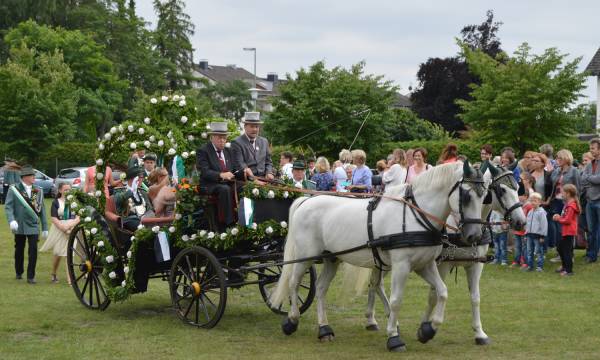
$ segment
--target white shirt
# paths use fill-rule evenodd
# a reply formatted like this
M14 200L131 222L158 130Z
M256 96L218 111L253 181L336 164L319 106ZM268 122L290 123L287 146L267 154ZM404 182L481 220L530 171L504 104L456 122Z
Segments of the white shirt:
M227 165L227 164L226 160L224 156L223 150L219 151L213 144L213 147L216 153L218 159L222 159L225 165L226 167Z
M404 183L406 178L407 173L407 169L398 164L393 164L388 170L383 173L382 180L385 185L393 186L400 185Z
M348 180L347 174L345 169L341 166L337 168L336 168L333 174L333 178L336 184L336 191L345 191L345 186L342 185L342 183Z
M284 177L288 177L286 178L291 179L293 178L293 174L292 171L293 165L290 163L286 163L288 164L283 165L281 170L283 178Z
M23 187L24 185L26 191L29 198L31 198L32 194L32 186L30 185L28 185L23 182L22 181Z

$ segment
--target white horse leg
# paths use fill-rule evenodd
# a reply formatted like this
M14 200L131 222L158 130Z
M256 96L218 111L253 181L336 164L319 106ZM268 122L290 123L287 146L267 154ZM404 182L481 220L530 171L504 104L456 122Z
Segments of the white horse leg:
M368 292L367 313L366 311L367 322L366 329L368 330L375 331L379 330L378 324L375 317L375 295L378 295L381 300L383 304L386 317L389 317L390 311L390 305L387 297L385 293L384 283L383 279L386 273L378 269L373 269L371 275Z
M435 289L437 297L433 312L431 316L431 321L422 322L417 334L419 342L425 343L434 337L439 327L443 322L446 303L448 295L447 288L440 276L438 270L436 263L433 261L423 268L417 271L418 274Z
M425 312L422 318L422 322L426 322L431 321L431 315L435 306L437 302L437 293L435 288L431 285L428 297L428 304ZM437 266L440 277L444 281L447 275L451 270L453 266L450 262L442 262Z
M483 268L483 263L475 263L465 268L471 298L472 312L472 327L475 332L475 341L477 345L486 345L490 343L490 340L488 336L483 330L480 317L480 298L479 283Z
M403 296L403 292L407 278L410 272L410 267L408 263L400 263L396 262L392 267L391 291L390 304L390 311L387 326L387 335L388 333L387 347L389 351L402 351L406 350L405 343L401 340L397 321L398 313L399 312Z
M330 260L323 260L323 268L317 279L316 286L317 312L319 328L319 334L318 336L321 341L331 341L334 337L333 331L329 325L326 313L325 297L331 282L336 274L338 263Z
M306 263L296 263L292 265L293 267L289 282L289 289L290 309L287 316L282 323L282 330L286 335L290 335L296 331L298 326L300 316L300 312L298 304L298 290L301 280L307 269L312 263L304 262Z

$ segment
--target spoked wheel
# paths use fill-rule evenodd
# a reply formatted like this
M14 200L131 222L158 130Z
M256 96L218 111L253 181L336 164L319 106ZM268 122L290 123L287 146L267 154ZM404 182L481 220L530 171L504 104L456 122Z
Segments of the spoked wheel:
M273 308L270 303L270 297L277 285L283 267L279 265L260 269L259 280L259 290L264 301L267 305L274 313L282 315L287 314L290 308L290 301L284 303L277 308ZM316 285L316 271L314 265L311 265L306 271L300 283L298 291L298 300L300 313L304 313L311 305L315 297Z
M82 226L78 225L71 232L68 243L67 260L68 273L71 280L71 285L77 297L83 305L91 309L98 310L105 310L111 302L107 295L102 277L102 273L103 269L100 257L90 238L86 235Z
M226 279L220 263L210 251L201 247L191 247L180 252L173 262L169 280L172 303L178 316L183 322L197 327L212 328L220 321L225 309L227 296Z

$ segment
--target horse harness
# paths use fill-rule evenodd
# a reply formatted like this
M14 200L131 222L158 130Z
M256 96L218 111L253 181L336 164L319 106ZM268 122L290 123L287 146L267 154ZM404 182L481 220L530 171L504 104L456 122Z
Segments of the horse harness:
M420 212L415 210L420 208L415 199L411 184L406 184L403 207L402 228L402 232L393 234L385 235L375 239L373 232L373 214L382 198L376 197L369 201L367 208L368 213L367 220L367 228L368 238L367 247L371 249L374 259L375 267L381 271L384 267L388 267L381 257L379 249L386 250L411 247L430 246L437 246L441 245L447 241L447 234L445 226L440 231L434 226L428 218ZM465 224L477 223L484 224L480 219L472 219L464 217L463 206L472 200L469 191L462 188L463 183L471 183L475 184L475 189L481 196L485 190L484 181L476 179L460 179L452 188L448 194L449 198L458 188L459 194L459 212L461 217L458 223L459 229ZM406 231L406 219L407 207L410 209L415 219L425 230L423 231ZM408 202L414 206L407 206Z

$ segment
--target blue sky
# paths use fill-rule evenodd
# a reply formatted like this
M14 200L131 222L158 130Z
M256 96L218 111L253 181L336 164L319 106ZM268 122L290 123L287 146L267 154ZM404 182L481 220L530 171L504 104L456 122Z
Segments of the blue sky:
M192 42L195 49L194 62L207 58L210 63L218 65L235 64L252 72L253 62L251 53L242 51L243 47L257 47L257 74L264 77L269 72L277 72L280 77L324 59L329 67L340 65L346 67L362 60L366 61L367 72L382 75L399 85L402 93L407 93L410 85L416 85L416 73L420 64L430 57L445 57L457 54L455 39L464 25L482 23L487 9L493 9L497 20L503 22L499 34L503 49L511 53L523 42L528 42L536 53L555 46L563 53L568 53L570 58L583 57L580 67L584 69L600 45L600 1L513 1L484 1L466 0L440 1L422 0L409 2L400 0L395 1L373 0L369 1L261 0L222 0L216 1L188 0L186 10L196 27ZM154 26L156 19L151 0L137 0L138 13ZM596 80L589 77L584 95L591 97L582 101L595 100Z

